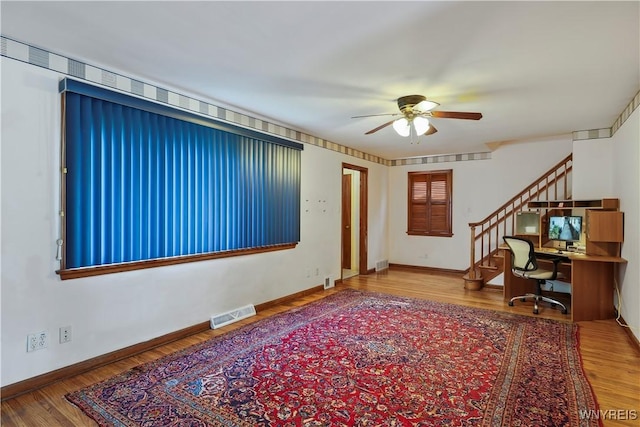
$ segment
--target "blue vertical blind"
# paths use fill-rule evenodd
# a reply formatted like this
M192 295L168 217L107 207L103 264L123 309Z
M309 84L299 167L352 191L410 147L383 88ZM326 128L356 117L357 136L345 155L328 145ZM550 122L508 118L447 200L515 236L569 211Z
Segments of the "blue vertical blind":
M78 268L260 247L298 242L300 238L300 145L290 142L276 143L257 138L245 130L235 132L205 123L201 118L186 120L70 91L65 91L66 228L64 269Z

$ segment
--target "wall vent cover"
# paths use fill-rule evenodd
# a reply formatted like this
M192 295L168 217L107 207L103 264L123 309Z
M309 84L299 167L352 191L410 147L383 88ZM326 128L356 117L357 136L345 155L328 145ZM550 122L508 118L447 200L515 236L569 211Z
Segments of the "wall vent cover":
M378 261L376 264L375 270L377 271L381 271L389 268L389 264L388 260L380 260L382 261Z
M324 285L324 289L326 289L333 288L335 285L335 280L331 279L333 278L329 276L327 277L325 277Z
M212 329L216 329L246 318L256 315L255 307L251 304L223 313L218 314L211 317L210 325Z

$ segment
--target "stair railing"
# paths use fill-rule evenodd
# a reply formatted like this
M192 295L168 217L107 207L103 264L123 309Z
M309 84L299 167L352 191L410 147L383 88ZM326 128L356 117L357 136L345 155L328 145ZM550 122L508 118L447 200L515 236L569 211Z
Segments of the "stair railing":
M515 234L515 213L528 209L527 205L530 200L561 200L570 199L570 173L572 169L572 153L550 169L519 193L513 197L481 221L469 224L471 237L470 264L468 275L469 279L478 279L476 269L481 265L491 265L491 257L497 252L503 236Z

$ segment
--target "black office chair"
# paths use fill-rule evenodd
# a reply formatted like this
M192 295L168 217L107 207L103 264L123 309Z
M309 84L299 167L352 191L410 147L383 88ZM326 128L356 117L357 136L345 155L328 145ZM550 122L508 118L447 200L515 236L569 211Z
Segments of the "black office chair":
M550 303L553 308L561 308L562 314L567 314L567 309L565 305L554 299L542 295L541 285L548 280L553 280L563 277L562 273L558 273L558 264L562 259L557 257L549 259L553 262L553 271L539 269L535 255L533 243L526 239L510 236L504 236L503 239L509 248L511 255L512 267L511 271L515 276L536 281L536 288L535 293L528 293L524 295L511 298L508 305L513 306L515 300L520 300L524 302L529 298L533 298L534 304L533 314L539 314L538 302L544 301Z

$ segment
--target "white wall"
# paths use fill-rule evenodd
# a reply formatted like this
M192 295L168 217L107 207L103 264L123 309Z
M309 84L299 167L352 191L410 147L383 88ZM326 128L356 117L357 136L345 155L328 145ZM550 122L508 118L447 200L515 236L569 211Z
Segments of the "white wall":
M614 170L612 139L607 138L605 139L583 140L574 142L573 147L573 199L578 200L605 198L616 198L613 183L613 168Z
M367 208L368 214L367 243L367 270L375 269L376 262L389 259L388 250L389 245L388 236L388 196L389 192L388 173L389 167L378 164L365 164L357 159L350 158L345 161L358 166L364 166L368 168L367 184L368 192L368 203ZM359 258L364 255L358 253ZM363 179L361 173L359 179Z
M389 173L389 259L391 263L459 270L463 270L469 267L470 222L480 221L544 173L571 153L572 142L568 135L566 138L504 145L494 152L491 159L391 167ZM453 237L440 237L410 236L406 234L407 220L407 202L408 182L407 173L411 171L453 169Z
M325 276L340 277L340 221L342 161L369 168L369 268L373 268L376 260L386 258L386 210L387 178L386 167L306 144L302 156L301 241L296 249L149 269L94 277L62 281L54 272L58 267L55 242L58 237L60 132L60 103L57 87L60 74L2 57L1 234L1 385L4 386L206 321L213 314L249 303L258 304L322 284ZM49 331L49 348L26 353L26 334ZM72 342L58 344L58 327L72 325Z
M621 295L620 311L626 322L630 325L636 338L640 339L640 170L640 108L637 108L618 131L613 136L613 156L615 167L613 171L613 186L620 200L620 208L624 213L624 224L625 240L622 247L622 256L629 262L620 269L620 278L619 287Z
M608 197L620 199L620 209L624 214L624 242L622 246L622 256L629 262L619 266L618 283L621 299L614 295L622 316L631 327L634 335L640 339L640 171L640 109L637 109L611 138L577 141L573 145L573 157L574 161L573 178L574 199L583 199Z

